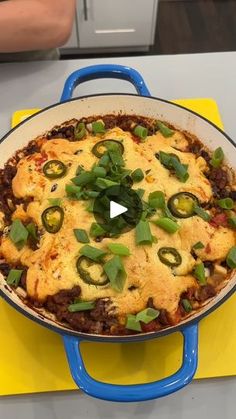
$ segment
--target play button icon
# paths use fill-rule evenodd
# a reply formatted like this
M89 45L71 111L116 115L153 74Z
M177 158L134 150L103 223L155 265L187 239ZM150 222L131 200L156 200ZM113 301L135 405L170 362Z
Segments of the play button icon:
M121 185L114 185L101 191L96 199L95 199L93 207L93 214L96 222L104 231L104 236L109 237L113 237L130 230L136 226L140 220L143 211L142 202L137 192L129 187Z
M123 206L118 203L113 201L110 201L110 218L112 219L118 216L127 212L128 210L129 209Z

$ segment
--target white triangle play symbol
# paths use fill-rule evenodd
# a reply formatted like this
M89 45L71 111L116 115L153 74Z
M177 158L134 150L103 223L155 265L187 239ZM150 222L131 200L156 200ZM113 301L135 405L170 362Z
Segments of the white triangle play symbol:
M121 205L116 202L112 201L110 201L110 217L111 219L116 217L128 211L129 210L125 207Z

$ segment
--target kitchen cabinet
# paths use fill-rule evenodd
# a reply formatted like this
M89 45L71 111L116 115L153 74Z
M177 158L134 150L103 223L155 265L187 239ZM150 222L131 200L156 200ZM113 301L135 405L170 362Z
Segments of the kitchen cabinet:
M154 41L158 0L77 0L76 15L75 21L71 37L67 43L62 49L62 53L70 53L74 52L77 54L95 51L105 51L109 52L119 50L146 50Z
M77 14L79 43L79 48L111 47L151 45L153 41L156 17L156 10L157 0L93 0L78 0Z

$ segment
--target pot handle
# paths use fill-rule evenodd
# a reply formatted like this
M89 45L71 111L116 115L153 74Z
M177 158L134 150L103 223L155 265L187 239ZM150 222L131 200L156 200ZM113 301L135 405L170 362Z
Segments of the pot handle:
M80 344L83 339L70 335L63 335L65 348L72 376L75 382L80 388L84 392L91 396L101 399L118 402L135 402L149 400L159 398L170 394L180 389L188 384L192 379L195 373L197 367L198 353L198 323L185 327L181 332L184 338L183 357L182 365L178 371L172 375L159 381L144 384L126 385L117 385L99 382L91 377L86 370L83 361L80 350Z
M138 71L132 68L125 66L114 64L102 64L100 65L94 65L82 68L72 73L67 79L64 86L60 101L62 102L68 100L72 98L73 91L77 85L86 81L102 78L114 78L126 80L132 83L136 89L138 94L144 96L150 96L150 93L142 77Z

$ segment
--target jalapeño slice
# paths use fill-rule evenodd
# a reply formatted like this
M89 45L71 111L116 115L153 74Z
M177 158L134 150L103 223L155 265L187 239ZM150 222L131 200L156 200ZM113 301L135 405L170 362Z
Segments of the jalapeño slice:
M52 179L60 178L64 176L66 172L67 168L64 163L58 160L50 160L45 164L43 168L43 172L47 178Z
M182 262L182 258L178 251L174 248L170 247L163 247L158 250L158 255L161 262L166 265L171 267L175 267L179 266Z
M108 284L109 280L106 274L103 269L103 264L101 261L97 262L92 260L85 256L80 256L77 261L76 264L77 270L81 278L86 284L98 286L103 286Z
M196 204L199 205L199 202L197 197L191 193L189 192L181 192L175 194L171 197L169 198L168 203L168 207L173 215L176 217L181 218L188 218L194 215L194 208Z
M96 157L101 158L104 154L106 152L110 150L114 150L118 149L122 155L124 152L124 148L123 144L119 141L109 139L107 140L101 141L95 144L92 149L92 152Z
M53 234L57 233L60 229L62 225L64 217L64 212L62 208L58 206L51 206L44 210L41 216L42 220L42 222L47 232Z

